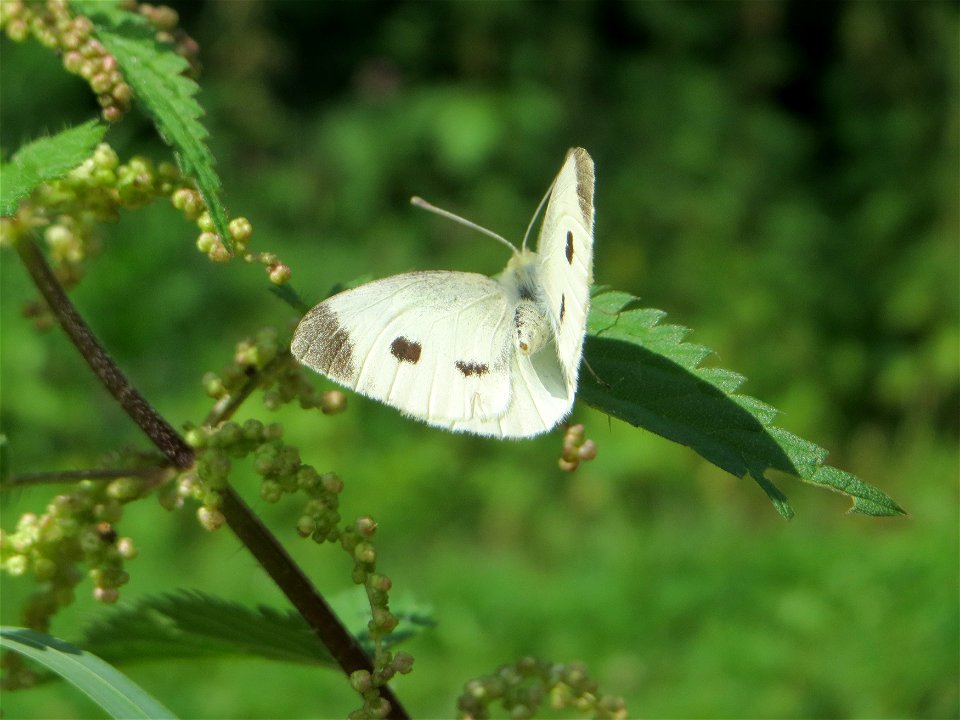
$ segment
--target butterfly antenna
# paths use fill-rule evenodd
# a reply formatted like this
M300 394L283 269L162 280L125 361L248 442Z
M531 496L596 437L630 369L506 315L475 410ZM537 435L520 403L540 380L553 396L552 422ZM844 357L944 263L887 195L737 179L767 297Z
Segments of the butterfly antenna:
M459 216L453 213L434 206L418 196L413 196L410 201L412 205L437 214L441 216L466 226L498 241L509 247L514 254L518 253L516 247L510 242L501 236L473 222Z
M543 209L554 188L555 180L547 190L534 213L524 235L522 245L522 249L526 249L528 237L537 218Z

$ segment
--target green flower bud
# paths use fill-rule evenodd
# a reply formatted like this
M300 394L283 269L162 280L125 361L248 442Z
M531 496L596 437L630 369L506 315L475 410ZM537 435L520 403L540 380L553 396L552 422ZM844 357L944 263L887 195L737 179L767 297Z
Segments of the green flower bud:
M289 267L283 264L276 264L268 268L268 275L271 283L278 285L282 285L288 282L292 276L292 272Z
M341 413L345 411L347 407L347 399L346 394L338 390L330 390L322 393L320 403L321 412L326 415L332 415Z
M353 556L358 562L366 564L373 564L376 560L376 550L370 543L362 542L357 544L353 551Z
M373 686L370 672L366 670L357 670L350 674L350 683L352 688L359 693L363 693L371 690Z
M128 477L126 478L119 478L109 483L106 488L107 495L118 500L130 500L138 497L142 488L142 481L138 478Z
M63 64L65 69L70 73L79 75L83 64L85 60L81 54L74 49L65 54L63 58Z
M110 94L114 100L120 107L127 108L130 106L133 96L133 91L130 85L125 82L118 82L114 80Z
M57 570L57 565L55 561L45 557L36 557L33 562L33 572L35 579L39 582L43 582L48 581L54 578Z
M119 556L125 560L131 560L137 557L138 551L131 538L125 537L119 539L116 544L116 548Z
M119 121L122 117L122 112L117 106L108 106L103 109L101 114L104 120L109 123L114 123Z
M103 72L99 72L90 79L90 85L92 90L99 95L102 94L106 94L111 90L112 86L111 80L109 74ZM112 102L112 97L110 99Z
M393 662L393 666L398 673L406 674L412 671L414 663L413 655L401 651L396 653Z
M27 556L20 554L14 554L5 559L2 564L7 573L14 577L19 577L24 575L27 571L29 567L29 562Z
M203 528L210 531L217 530L225 523L225 519L222 513L218 510L206 507L200 507L197 511L197 516L200 523Z
M211 216L209 212L203 211L197 219L196 224L202 232L216 233L216 229Z
M119 599L119 591L115 588L102 588L98 587L94 589L93 594L94 599L99 602L105 604L115 604Z
M202 379L202 384L205 392L210 398L219 399L229 394L221 377L215 373L211 372L206 372Z
M238 245L245 246L252 234L253 230L252 225L248 219L244 217L237 217L230 221L228 227L231 237Z
M231 256L230 253L220 240L219 236L216 236L216 242L209 252L207 253L210 260L214 262L221 263L229 261Z
M378 607L373 609L372 614L372 619L371 624L375 627L371 627L371 631L385 634L391 632L395 629L399 622L396 616L387 609L383 607Z
M377 524L373 518L369 516L360 516L357 520L356 525L357 531L362 537L369 538L375 534L377 528Z
M317 523L315 519L307 515L302 515L297 522L296 529L298 534L303 538L311 537L310 536L317 531Z
M264 430L264 426L262 422L252 418L245 421L242 427L243 435L245 439L253 441L258 441L263 438Z
M342 480L334 473L324 473L321 477L321 482L324 489L328 492L334 494L339 494L343 489L344 485Z
M380 696L378 696L370 699L366 705L366 709L373 718L384 718L388 716L392 707L389 702Z
M265 480L261 483L260 492L261 498L266 502L271 503L275 503L282 499L283 491L279 483L272 480Z
M13 19L6 26L6 32L8 37L15 42L23 42L29 36L29 27L26 22L20 19Z

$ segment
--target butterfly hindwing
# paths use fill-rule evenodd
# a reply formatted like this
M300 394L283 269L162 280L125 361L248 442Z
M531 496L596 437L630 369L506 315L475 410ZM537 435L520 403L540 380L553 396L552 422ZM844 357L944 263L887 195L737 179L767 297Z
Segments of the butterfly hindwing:
M557 352L566 373L568 385L575 391L584 341L592 281L594 208L593 204L594 182L594 164L588 153L579 147L569 150L563 166L554 183L545 212L537 249L540 260L540 278L555 334Z
M498 282L479 274L437 271L409 273L385 278L339 294L313 308L299 324L290 350L302 363L345 386L397 408L407 414L445 428L456 422L480 422L503 414L511 401L510 368L512 349L506 299Z
M462 421L451 426L451 430L498 437L531 437L550 430L569 412L573 402L573 395L566 386L565 374L552 343L533 355L513 354L511 370L511 403L505 413L498 417L485 420Z

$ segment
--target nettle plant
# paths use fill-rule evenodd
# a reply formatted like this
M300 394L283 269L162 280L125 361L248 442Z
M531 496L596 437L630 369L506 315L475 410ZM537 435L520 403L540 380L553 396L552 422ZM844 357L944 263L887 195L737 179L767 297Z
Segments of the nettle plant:
M165 7L85 0L3 1L0 22L7 42L37 42L61 56L64 69L85 79L102 107L102 117L24 145L3 162L0 207L3 251L16 254L44 301L26 307L37 326L59 325L98 379L150 442L138 451L114 450L98 468L56 473L13 473L3 464L3 490L59 481L73 488L50 498L43 512L27 513L0 537L3 570L12 577L33 579L38 587L22 609L22 627L3 627L5 689L23 688L59 677L73 682L115 717L168 717L171 713L111 666L131 661L139 638L154 656L182 656L185 643L193 656L229 651L341 670L361 698L354 717L407 717L389 682L394 675L411 671L413 659L395 645L431 624L427 616L390 610L391 580L377 568L374 519L365 516L346 524L337 509L344 480L304 463L300 450L285 443L281 425L253 419L239 424L230 419L252 394L260 394L268 410L296 401L305 412L338 413L346 404L341 391L316 392L313 379L290 355L290 326L271 327L240 343L225 371L202 378L212 406L203 420L166 419L132 386L66 295L96 263L99 226L156 201L170 201L198 231L196 246L216 264L239 260L264 265L270 284L288 290L292 272L274 253L251 250L252 224L244 217L229 218L219 198L220 187L195 98L197 45L179 28L176 13ZM785 519L793 514L787 499L766 476L772 469L851 497L853 512L883 517L904 512L890 497L851 474L825 464L826 450L773 425L775 409L737 391L744 377L727 370L700 367L710 350L684 341L687 329L662 323L664 312L640 307L632 295L594 287L578 398L592 407L688 447L730 474L755 480ZM204 529L232 531L291 602L293 610L252 609L194 590L145 599L132 608L109 610L72 645L44 634L55 615L72 603L77 587L89 577L95 598L106 606L116 602L137 552L134 539L120 534L125 505L155 496L166 509L193 508ZM501 703L513 717L530 717L544 703L601 717L624 717L623 701L603 694L581 665L526 657L466 684L458 708L464 717L485 717L492 703ZM299 519L289 531L319 544L337 544L353 559L352 581L365 589L370 615L366 628L350 633L300 568L230 483L232 466L247 457L262 478L259 497L268 502L300 503ZM170 162L155 164L141 157L122 158L104 139L109 125L120 122L136 102L171 149ZM559 467L570 471L597 451L580 425L565 433Z

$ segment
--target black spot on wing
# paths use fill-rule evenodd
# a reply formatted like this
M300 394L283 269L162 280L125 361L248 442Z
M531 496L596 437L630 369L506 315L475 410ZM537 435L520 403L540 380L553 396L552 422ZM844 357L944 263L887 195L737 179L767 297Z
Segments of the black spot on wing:
M456 361L455 366L466 378L474 375L479 376L486 375L489 371L489 366L484 363L474 362Z
M573 242L574 238L572 231L567 231L566 241L565 254L568 264L572 264L574 252Z
M564 319L565 311L565 296L563 293L561 296L561 302L559 312L559 317L561 323Z
M422 348L420 344L402 337L396 337L391 344L391 354L401 362L408 362L415 364L419 361Z

